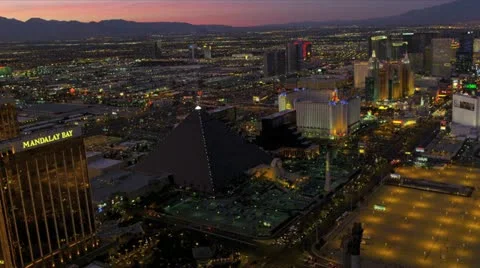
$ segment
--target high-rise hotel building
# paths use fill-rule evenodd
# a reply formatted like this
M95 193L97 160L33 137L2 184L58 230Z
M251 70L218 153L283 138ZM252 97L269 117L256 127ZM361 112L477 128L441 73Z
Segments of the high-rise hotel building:
M286 61L286 54L285 50L275 50L271 51L268 51L264 53L264 73L265 77L267 77L285 75Z
M456 53L456 49L454 46L452 39L448 38L432 38L431 49L432 64L431 67L431 75L434 76L446 78L450 78L452 71L452 67L451 63L455 61Z
M362 89L365 88L366 77L368 77L369 73L369 62L367 61L355 61L354 64L354 87L358 89Z
M19 128L17 118L17 113L16 109L15 104L12 100L6 99L0 96L0 141L10 139L18 136L19 132Z
M372 55L374 50L376 52L376 56L377 56L379 60L384 61L391 59L391 52L392 48L391 39L389 36L371 36L369 39L369 55Z
M406 52L404 58L399 61L393 61L381 62L376 58L376 54L374 50L369 61L369 75L366 79L366 86L365 90L366 100L370 102L383 101L385 100L394 101L414 94L414 74L411 68L410 61Z
M286 93L279 94L279 111L290 110L296 110L296 121L297 129L306 137L334 138L339 136L343 136L353 132L358 127L360 120L361 99L357 97L347 98L339 98L337 90L314 90L304 89Z
M286 69L287 73L294 73L300 71L304 68L304 63L309 60L312 56L312 43L308 41L302 40L297 40L287 44L286 53Z
M81 128L58 128L23 136L0 142L0 241L1 251L0 262L3 267L61 267L72 259L89 251L96 246L94 218L90 187L87 172L87 165L84 145Z

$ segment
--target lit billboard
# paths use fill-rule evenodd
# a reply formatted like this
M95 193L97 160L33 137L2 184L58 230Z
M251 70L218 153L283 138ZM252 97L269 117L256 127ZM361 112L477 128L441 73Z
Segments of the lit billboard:
M464 101L460 101L456 100L454 102L454 107L460 108L472 111L475 111L475 103L468 102Z

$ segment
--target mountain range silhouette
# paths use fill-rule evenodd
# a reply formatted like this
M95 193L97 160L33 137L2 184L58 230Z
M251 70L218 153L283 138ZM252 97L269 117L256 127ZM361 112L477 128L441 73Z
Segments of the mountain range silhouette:
M169 34L176 33L181 34L192 33L225 32L296 27L311 27L331 25L345 26L350 25L383 27L403 25L404 26L450 24L480 21L480 0L458 0L453 2L422 9L414 10L396 16L350 21L305 22L249 27L235 27L224 25L196 25L180 22L157 22L147 23L122 20L106 20L98 22L88 22L45 20L38 18L32 18L25 22L14 19L0 17L0 42L72 40L100 37L111 37L115 38L130 37L142 37L157 34Z

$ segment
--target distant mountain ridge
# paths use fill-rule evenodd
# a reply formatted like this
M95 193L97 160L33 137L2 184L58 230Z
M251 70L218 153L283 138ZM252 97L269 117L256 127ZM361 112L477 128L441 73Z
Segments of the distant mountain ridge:
M471 22L476 22L480 21L480 0L457 0L452 2L439 5L427 8L412 10L399 15L359 20L326 21L322 22L316 22L312 21L291 23L282 25L288 27L307 27L330 26L347 26L351 25L362 26L375 26L379 27L390 26L412 26L452 24ZM282 26L280 25L267 25L269 27ZM378 12L382 12L380 8Z
M192 33L225 32L270 29L277 29L293 27L314 27L332 25L345 26L349 25L368 26L376 26L380 27L402 25L406 26L419 25L450 24L476 21L480 21L480 0L458 0L453 2L427 8L409 11L400 15L388 17L346 21L312 22L305 22L249 27L235 27L224 25L196 25L179 22L155 22L147 23L122 20L106 20L98 22L60 21L33 18L25 22L14 19L0 18L0 41L41 41L64 40L83 39L95 37L141 37L156 34L164 34L177 33L181 34Z
M33 18L24 22L14 19L8 19L0 16L0 41L37 41L68 40L83 39L97 37L138 37L156 34L183 33L223 32L232 30L233 26L217 25L193 25L188 23L176 22L160 22L144 23L122 20L106 20L98 22L90 22L68 21L45 20L38 18Z
M427 8L409 11L400 15L382 18L371 19L363 20L361 25L371 25L380 24L388 26L389 25L425 25L448 24L462 23L476 21L480 21L480 0L458 0L456 1Z

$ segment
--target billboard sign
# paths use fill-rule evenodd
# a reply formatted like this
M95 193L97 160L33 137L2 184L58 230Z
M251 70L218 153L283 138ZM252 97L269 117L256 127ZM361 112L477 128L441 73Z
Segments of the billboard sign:
M394 174L390 174L390 177L394 179L400 179L401 177L401 175L393 173Z
M459 101L461 102L455 102L456 105L455 106L460 108L472 111L475 111L475 103L468 102L464 101Z
M425 151L426 150L422 147L416 147L415 151L420 153L424 153Z

